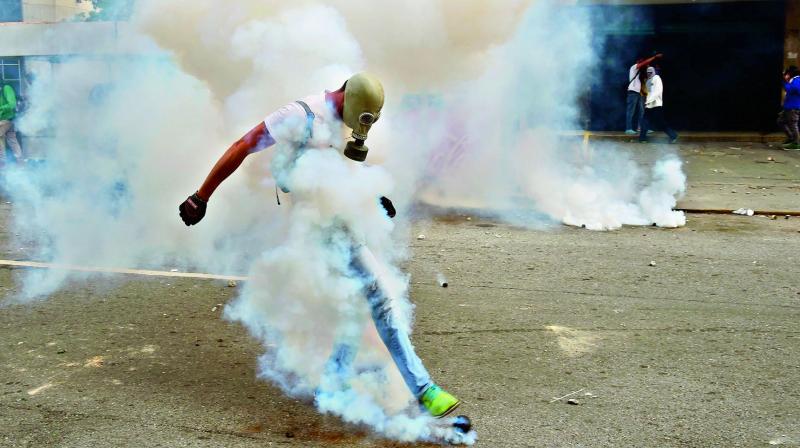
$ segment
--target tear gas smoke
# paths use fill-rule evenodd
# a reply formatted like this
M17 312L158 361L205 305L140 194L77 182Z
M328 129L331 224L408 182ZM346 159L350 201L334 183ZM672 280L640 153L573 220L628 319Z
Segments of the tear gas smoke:
M549 2L540 2L529 8L510 40L488 51L486 71L477 79L442 88L443 96L424 99L422 110L413 108L400 114L400 127L416 129L412 135L396 129L392 137L403 139L403 143L387 164L425 201L446 208L457 207L495 216L520 226L535 226L551 220L596 230L616 229L625 224L675 227L685 224L683 213L671 211L677 197L684 189L662 181L662 177L684 181L680 163L665 163L676 158L668 153L649 176L628 156L612 145L595 145L596 150L583 148L562 137L561 132L578 128L577 99L593 80L589 78L594 59L591 31L585 9L557 7ZM409 164L418 159L430 160L425 170L415 169Z
M447 280L445 276L441 273L437 273L436 277L438 285L446 289L449 285Z
M259 373L295 396L317 395L317 407L399 440L446 440L471 444L475 434L461 435L406 406L411 398L372 326L360 282L345 275L348 238L355 238L374 250L392 292L392 312L399 324L411 329L412 309L407 299L408 279L394 267L406 253L405 235L382 214L375 199L389 190L399 210L420 199L446 207L473 207L519 224L532 225L554 221L604 230L627 224L683 225L683 216L670 210L686 182L677 158L665 158L648 176L631 160L610 147L589 162L559 136L560 131L577 128L577 100L594 60L591 30L584 10L548 2L411 0L364 9L360 3L346 0L282 2L275 0L139 0L136 4L129 37L140 41L141 54L103 58L70 57L38 70L27 95L31 108L18 123L23 134L48 136L41 168L6 172L3 185L15 202L14 228L37 248L33 256L43 261L96 266L189 266L233 275L249 269L252 279L226 311L227 318L241 322L269 348L259 361ZM380 122L370 131L370 162L384 161L383 168L355 167L328 150L302 156L294 172L293 206L278 208L274 203L274 183L269 177L270 157L280 157L280 147L254 156L213 195L205 221L188 231L177 217L176 205L195 189L224 149L274 109L307 94L338 87L351 74L366 67L383 78L388 100ZM359 349L349 388L338 387L324 372L333 337L348 337ZM65 276L54 271L26 272L21 299L45 296L58 288Z

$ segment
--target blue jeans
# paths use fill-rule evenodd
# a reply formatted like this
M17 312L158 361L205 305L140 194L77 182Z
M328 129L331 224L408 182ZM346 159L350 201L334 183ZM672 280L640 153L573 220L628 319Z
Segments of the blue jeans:
M643 118L644 110L643 97L637 92L629 91L627 93L626 125L626 130L634 130L638 129L634 125L634 116L636 116L636 122L640 128L641 127Z
M432 383L430 376L420 359L416 354L410 340L409 334L395 324L389 304L389 299L382 289L376 277L365 265L362 254L367 250L363 247L352 247L351 252L351 258L350 267L353 275L360 279L366 286L364 292L371 309L371 314L378 333L392 357L401 375L412 394L418 399ZM336 342L326 368L327 373L335 372L344 377L349 371L357 353L352 339L353 335L341 337Z

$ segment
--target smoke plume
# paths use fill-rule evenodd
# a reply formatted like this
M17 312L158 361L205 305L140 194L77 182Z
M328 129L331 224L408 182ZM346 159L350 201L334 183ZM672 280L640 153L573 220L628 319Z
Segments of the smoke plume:
M353 244L369 247L375 254L391 293L394 321L410 330L414 320L405 277L396 266L407 254L408 207L420 200L446 209L470 208L522 226L562 223L596 229L613 229L625 224L680 226L686 219L671 209L686 184L679 159L668 155L648 172L612 145L590 153L563 133L578 128L578 99L586 87L596 48L586 10L549 1L414 0L369 6L349 0L284 2L276 0L139 0L122 38L131 40L138 52L101 58L65 57L38 71L28 93L29 109L18 125L22 133L45 137L44 164L7 171L2 184L15 203L14 228L34 247L37 260L89 266L199 269L228 274L250 273L251 280L226 311L226 318L243 323L265 346L258 373L294 396L315 396L317 408L399 440L474 442L474 433L463 435L419 412L371 324L362 281L346 275ZM388 98L381 119L370 132L370 162L382 167L353 166L333 151L306 153L292 173L292 206L275 205L271 157L281 157L281 147L254 155L213 195L205 221L188 230L177 217L177 205L196 189L225 148L276 108L306 95L338 88L347 77L361 69L376 73L383 81ZM324 372L334 338L347 337L359 352L346 388ZM26 272L18 301L44 297L59 289L67 274L54 271ZM400 210L397 223L387 220L375 199L388 194Z

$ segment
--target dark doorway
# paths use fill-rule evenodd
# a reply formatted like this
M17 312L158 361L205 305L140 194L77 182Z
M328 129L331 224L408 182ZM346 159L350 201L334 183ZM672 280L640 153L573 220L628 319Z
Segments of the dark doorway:
M781 1L759 1L658 5L590 5L599 49L600 62L596 69L589 102L589 127L593 130L619 130L624 129L625 98L628 70L639 54L661 52L665 57L658 62L664 84L664 110L671 124L678 130L701 131L754 131L767 132L776 130L775 117L780 105L785 13L785 3Z

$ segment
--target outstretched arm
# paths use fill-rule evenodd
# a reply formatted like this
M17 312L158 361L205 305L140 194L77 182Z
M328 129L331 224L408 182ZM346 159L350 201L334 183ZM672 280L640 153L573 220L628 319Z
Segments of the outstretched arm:
M265 124L261 122L244 136L231 145L229 149L221 156L208 175L199 190L184 201L179 207L179 214L187 226L196 224L204 217L208 201L215 190L225 179L235 172L249 154L262 150L274 143L274 139L270 136Z
M233 144L220 158L214 166L200 188L197 193L202 200L208 201L213 193L219 185L237 169L248 155L252 153L257 152L271 145L274 141L269 134L263 122L262 122Z

